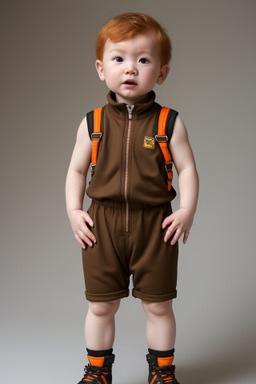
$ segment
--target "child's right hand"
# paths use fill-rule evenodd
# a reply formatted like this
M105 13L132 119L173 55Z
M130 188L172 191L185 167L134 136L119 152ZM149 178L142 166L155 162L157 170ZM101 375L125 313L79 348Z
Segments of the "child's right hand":
M74 210L69 213L69 217L74 234L76 239L83 249L86 249L86 245L89 245L91 247L96 243L96 239L94 235L90 230L87 225L87 222L90 227L93 227L94 224L89 214L81 210Z

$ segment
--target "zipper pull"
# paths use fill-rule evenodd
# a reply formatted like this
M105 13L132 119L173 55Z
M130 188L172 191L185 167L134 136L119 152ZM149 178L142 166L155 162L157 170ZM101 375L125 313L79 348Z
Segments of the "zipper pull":
M132 120L132 114L134 107L134 105L128 106L130 105L126 105L128 112L128 116L129 120Z

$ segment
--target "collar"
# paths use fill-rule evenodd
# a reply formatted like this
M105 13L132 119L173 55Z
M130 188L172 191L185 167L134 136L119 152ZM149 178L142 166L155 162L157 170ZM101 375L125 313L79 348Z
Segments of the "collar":
M158 105L155 101L156 96L154 91L150 91L148 94L148 100L144 102L140 103L136 103L134 106L133 113L133 118L138 119L139 119L143 118L152 113L152 109ZM115 94L114 92L110 91L107 95L108 105L111 110L112 113L116 114L120 117L124 115L127 116L127 104L123 103L119 103L116 101Z

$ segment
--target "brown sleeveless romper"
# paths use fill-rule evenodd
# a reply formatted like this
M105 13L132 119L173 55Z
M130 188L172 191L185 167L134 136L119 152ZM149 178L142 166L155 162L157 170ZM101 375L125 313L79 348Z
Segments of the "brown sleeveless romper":
M103 135L99 148L97 164L93 178L87 189L87 195L93 200L88 211L94 222L94 227L92 231L95 235L97 242L92 248L88 247L82 251L84 273L86 289L86 298L91 301L108 301L122 298L129 295L130 276L132 275L133 287L132 293L134 297L153 302L167 301L176 297L178 247L177 243L173 246L163 241L165 231L161 229L162 222L172 212L170 202L176 195L174 188L169 192L167 187L163 156L158 144L154 141L154 133L156 117L161 106L155 102L155 93L151 91L147 102L135 105L132 111L128 111L127 105L116 102L112 93L108 93L108 103L104 108Z

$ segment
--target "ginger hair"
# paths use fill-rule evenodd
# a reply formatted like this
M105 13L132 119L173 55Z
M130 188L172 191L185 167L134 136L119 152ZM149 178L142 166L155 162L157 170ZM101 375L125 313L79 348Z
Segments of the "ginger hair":
M151 17L145 14L134 12L124 13L112 18L103 26L98 35L96 43L96 58L102 61L105 44L108 39L115 43L132 38L139 34L146 34L152 32L155 34L159 49L159 54L161 66L168 64L171 59L172 50L170 38L165 31L157 21Z

